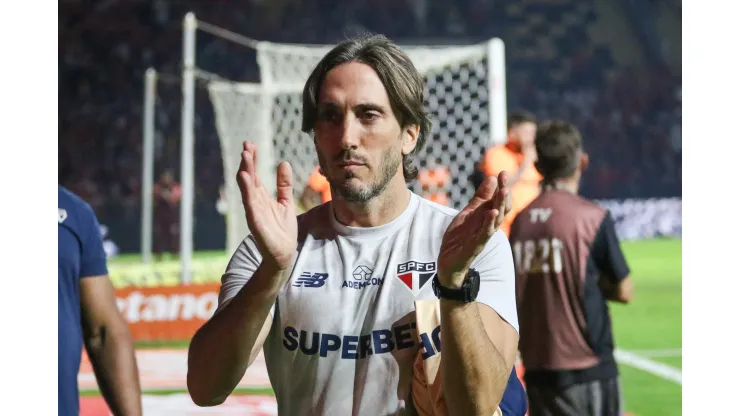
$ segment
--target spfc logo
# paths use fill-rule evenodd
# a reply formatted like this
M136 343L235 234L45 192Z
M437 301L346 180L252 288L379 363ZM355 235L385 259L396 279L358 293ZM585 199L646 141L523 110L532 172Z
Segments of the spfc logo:
M414 295L418 295L421 290L433 277L436 271L436 262L424 262L408 261L397 266L397 276L408 288Z
M66 220L67 216L67 212L65 209L59 208L58 209L58 213L59 211L58 218L58 223L60 224L64 222Z

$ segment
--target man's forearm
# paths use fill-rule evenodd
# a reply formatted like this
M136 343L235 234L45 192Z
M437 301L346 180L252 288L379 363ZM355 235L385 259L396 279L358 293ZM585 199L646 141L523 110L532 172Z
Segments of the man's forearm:
M99 387L113 415L137 416L142 414L141 401L141 392L138 372L133 345L129 332L125 330L109 333L104 330L99 335L86 341L86 348L96 376Z
M195 335L191 343L189 352L187 382L191 396L198 405L216 405L225 400L243 376L249 364L249 357L271 308L275 301L285 272L269 270L261 265L252 277L226 307L205 324Z
M496 348L487 335L476 304L444 300L440 300L441 321L442 365L442 386L448 409L456 409L454 414L477 415L489 416L493 414L503 395L511 369L508 368L502 354Z

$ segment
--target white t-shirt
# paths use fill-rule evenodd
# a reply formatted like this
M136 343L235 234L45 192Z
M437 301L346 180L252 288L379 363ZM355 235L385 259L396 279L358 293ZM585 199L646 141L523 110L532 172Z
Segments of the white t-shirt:
M443 235L457 211L422 198L412 193L409 205L400 216L388 224L369 228L347 227L335 220L330 202L298 216L299 238L294 266L271 311L273 323L263 348L268 372L281 415L400 415L408 408L415 356L419 348L439 349L439 332L421 342L416 332L414 300L436 299L432 289L432 280ZM477 301L490 306L518 332L512 252L507 238L499 230L471 265L482 275ZM223 277L219 305L234 297L256 270L262 259L250 235L235 252Z

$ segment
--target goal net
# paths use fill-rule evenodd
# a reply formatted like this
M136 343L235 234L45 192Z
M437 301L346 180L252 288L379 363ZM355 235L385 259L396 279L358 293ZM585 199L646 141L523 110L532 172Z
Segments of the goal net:
M215 80L208 84L209 95L214 107L217 131L220 138L225 174L227 209L227 249L232 252L248 233L240 195L235 179L244 139L254 142L258 145L258 174L267 188L274 192L276 167L282 161L288 161L293 167L296 198L300 196L312 171L318 163L312 137L301 132L302 92L306 80L316 64L332 47L325 45L313 46L256 42L256 49L260 75L260 83L241 83ZM433 122L431 134L416 159L420 170L442 167L449 170L449 180L444 187L450 206L460 209L471 198L475 190L470 178L486 148L495 143L504 142L506 135L505 83L503 43L498 38L485 43L468 46L404 47L416 67L426 79L425 106ZM414 192L423 193L419 183L415 182L409 186Z

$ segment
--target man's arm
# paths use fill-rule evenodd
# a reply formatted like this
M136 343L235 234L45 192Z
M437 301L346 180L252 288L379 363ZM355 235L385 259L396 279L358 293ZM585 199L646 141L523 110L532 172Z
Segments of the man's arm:
M442 384L447 408L456 410L455 414L492 416L500 402L515 362L518 342L518 320L516 312L513 259L508 241L502 232L497 232L471 266L481 274L481 285L477 302L467 304L446 300L440 300L442 355Z
M605 299L609 301L627 304L630 303L634 295L634 286L633 282L629 276L626 276L620 283L616 284L612 283L608 278L601 276L599 280L598 285Z
M92 364L99 387L112 413L116 415L142 415L139 377L132 339L127 324L118 310L112 284L106 275L83 277L80 282L81 315L84 341L88 355Z
M611 214L607 211L598 231L592 247L593 258L600 273L598 284L602 291L604 297L608 300L625 304L631 302L634 294L633 282L629 276L630 272L621 248L616 231L616 227Z
M236 386L258 354L271 328L272 318L270 311L275 302L280 288L285 280L287 272L273 269L261 264L261 257L250 235L232 257L223 279L219 308L212 318L199 329L194 336L189 348L187 383L189 392L194 403L200 406L214 406L223 403Z
M107 262L98 220L90 206L85 204L82 211L80 227L82 246L80 262L80 303L83 338L98 384L108 406L114 415L142 415L140 388L137 365L132 341L127 324L118 310L113 287L108 277Z

